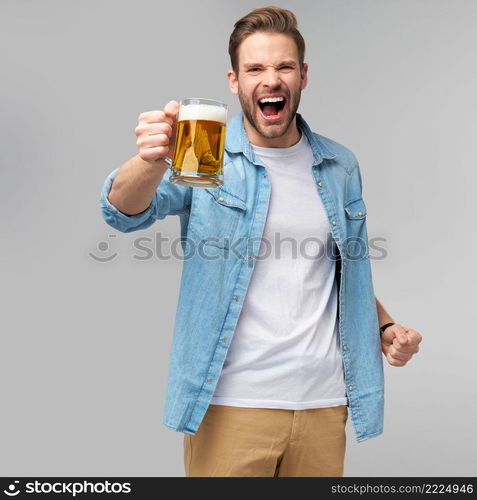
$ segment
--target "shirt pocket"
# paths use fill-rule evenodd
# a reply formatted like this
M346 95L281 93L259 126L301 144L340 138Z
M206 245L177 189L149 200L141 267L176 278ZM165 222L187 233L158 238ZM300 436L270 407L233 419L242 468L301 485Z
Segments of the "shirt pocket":
M367 259L369 256L369 250L366 223L367 210L363 198L359 198L348 202L344 205L346 228L346 237L344 243L345 257L349 260L354 260Z
M188 228L192 236L199 239L202 244L223 248L227 248L232 244L236 231L239 220L246 211L246 204L240 199L221 188L210 189L196 188L201 190L196 195L191 209Z

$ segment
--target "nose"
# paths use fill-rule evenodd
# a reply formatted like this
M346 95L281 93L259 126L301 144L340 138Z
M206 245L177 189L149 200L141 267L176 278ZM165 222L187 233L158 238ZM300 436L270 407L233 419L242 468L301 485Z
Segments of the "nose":
M280 76L278 71L273 67L267 67L263 78L263 85L267 87L274 88L279 87L280 85Z

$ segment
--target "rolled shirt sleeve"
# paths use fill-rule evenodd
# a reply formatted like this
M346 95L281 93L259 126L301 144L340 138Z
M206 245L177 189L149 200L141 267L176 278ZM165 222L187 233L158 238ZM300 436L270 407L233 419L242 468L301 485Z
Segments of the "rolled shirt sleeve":
M118 210L108 199L108 195L115 177L119 169L119 167L111 172L105 180L101 191L100 202L103 217L106 223L112 227L122 232L126 233L148 228L157 220L163 219L168 215L177 215L190 211L191 195L192 188L169 183L170 169L166 171L149 206L141 213L134 215L127 215Z

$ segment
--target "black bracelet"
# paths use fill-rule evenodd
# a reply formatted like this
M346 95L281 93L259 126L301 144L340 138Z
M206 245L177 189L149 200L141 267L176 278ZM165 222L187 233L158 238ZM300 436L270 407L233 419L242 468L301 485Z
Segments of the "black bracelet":
M394 322L390 322L385 324L379 328L380 334L383 334L386 328L395 324Z

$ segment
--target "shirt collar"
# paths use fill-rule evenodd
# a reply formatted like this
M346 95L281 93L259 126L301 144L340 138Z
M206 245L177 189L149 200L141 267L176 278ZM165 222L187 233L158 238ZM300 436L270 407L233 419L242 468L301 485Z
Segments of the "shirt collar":
M243 121L243 113L241 112L231 118L227 124L225 149L231 153L243 153L249 161L257 165L264 166L262 161L255 155L246 133ZM315 160L315 165L320 164L323 159L332 159L336 157L311 130L306 122L298 112L296 115L297 121L297 125L305 135L312 149Z

